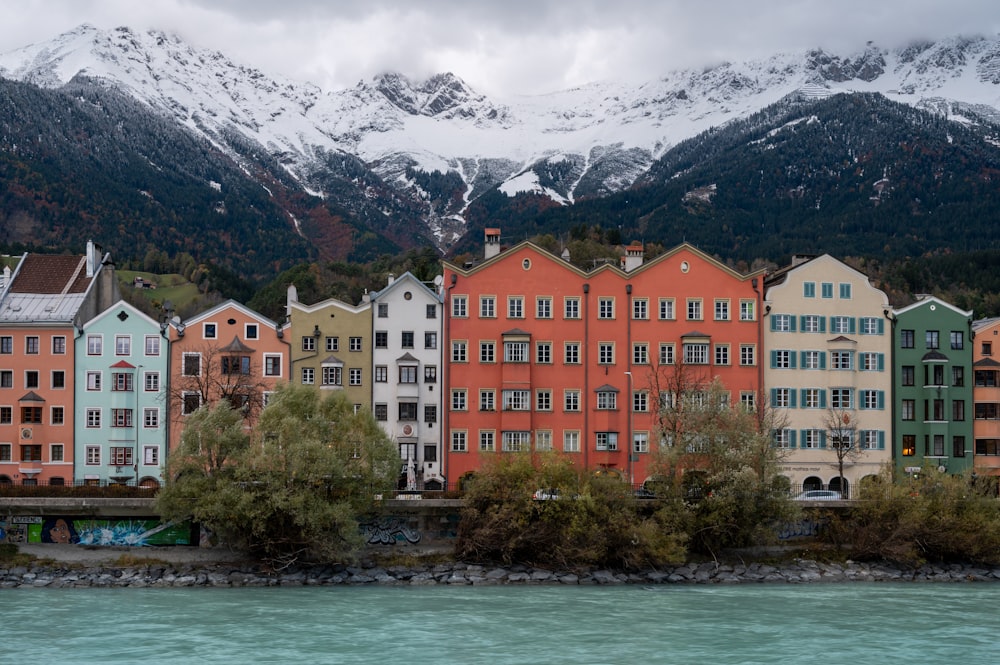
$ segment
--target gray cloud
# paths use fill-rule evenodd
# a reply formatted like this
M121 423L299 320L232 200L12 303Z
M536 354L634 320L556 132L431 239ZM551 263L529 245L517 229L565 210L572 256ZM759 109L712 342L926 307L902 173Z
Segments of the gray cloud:
M161 0L139 4L131 0L24 0L6 11L0 30L0 52L47 39L86 21L104 29L124 24L137 29L156 28L177 33L197 46L219 50L233 58L272 73L310 81L327 88L346 87L381 71L394 70L416 78L440 71L452 71L480 90L496 93L535 93L563 88L599 79L644 80L674 69L819 47L835 50L857 50L870 40L889 48L908 41L957 35L998 34L1000 19L993 0L887 0L879 4L865 0L809 0L751 3L741 0L718 0L695 3L685 0L507 0L503 2L475 2L456 0L267 0Z

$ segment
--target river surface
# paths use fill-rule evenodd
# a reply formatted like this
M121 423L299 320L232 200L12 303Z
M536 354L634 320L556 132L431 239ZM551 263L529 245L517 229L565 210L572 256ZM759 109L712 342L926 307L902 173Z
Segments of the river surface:
M824 665L955 664L1000 664L1000 584L855 584L703 586L687 585L640 586L358 587L111 589L20 589L0 591L0 663L195 663L490 664L654 664L819 663Z

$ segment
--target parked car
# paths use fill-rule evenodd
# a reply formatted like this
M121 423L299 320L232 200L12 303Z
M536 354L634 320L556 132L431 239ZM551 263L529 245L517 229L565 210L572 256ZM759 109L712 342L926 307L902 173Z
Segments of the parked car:
M634 497L638 499L655 499L656 497L655 492L645 487L639 487L634 490Z
M539 501L544 500L554 500L560 498L559 490L556 488L549 488L545 489L537 489L532 496L533 500Z
M829 501L842 500L843 496L840 492L832 490L807 490L794 497L793 500L798 501Z

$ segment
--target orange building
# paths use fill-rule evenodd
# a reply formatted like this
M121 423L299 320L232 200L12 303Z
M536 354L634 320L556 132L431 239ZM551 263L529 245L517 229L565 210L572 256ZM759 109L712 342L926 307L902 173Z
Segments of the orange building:
M173 320L171 324L169 411L171 415L170 450L176 450L187 417L201 406L225 399L244 411L248 426L253 424L271 393L279 383L287 383L289 379L290 349L285 337L285 328L235 301L228 300L186 321Z
M528 450L555 450L573 456L581 469L608 470L638 485L649 478L660 432L656 428L658 406L672 389L668 384L682 372L688 385L705 385L717 376L733 399L754 404L760 387L760 274L741 275L686 243L645 263L641 244L627 247L622 267L607 264L586 272L527 241L501 253L499 229L486 229L486 260L468 268L444 262L445 310L444 475L452 485L481 465L480 453Z
M1000 355L1000 317L973 321L972 328L974 336L973 345L973 366L974 378L973 389L974 411L973 433L974 439L974 471L981 476L1000 477L1000 363L997 359Z

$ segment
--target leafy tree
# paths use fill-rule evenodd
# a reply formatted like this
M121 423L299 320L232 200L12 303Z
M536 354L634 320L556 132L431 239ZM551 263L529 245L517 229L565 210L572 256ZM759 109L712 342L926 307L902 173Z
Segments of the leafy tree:
M275 392L252 433L244 430L242 417L226 400L200 409L188 419L179 448L172 456L168 468L169 482L158 498L158 508L167 519L191 518L218 534L225 542L241 545L275 565L285 566L297 560L332 561L350 558L362 542L357 520L375 509L374 494L390 488L400 468L395 448L368 412L354 413L353 407L340 392L324 396L305 386L282 386Z

